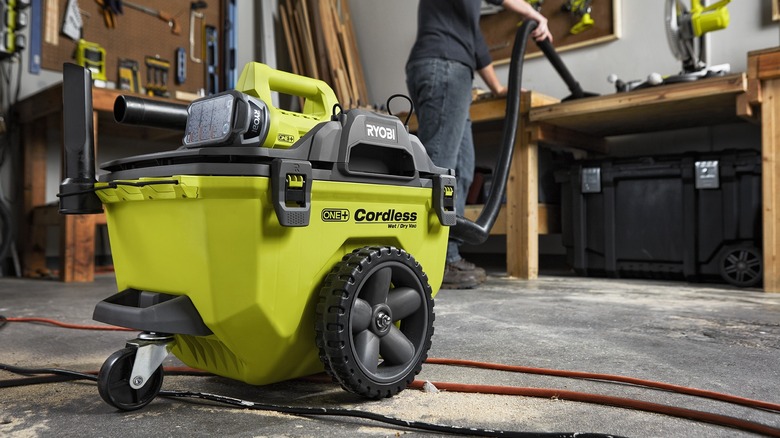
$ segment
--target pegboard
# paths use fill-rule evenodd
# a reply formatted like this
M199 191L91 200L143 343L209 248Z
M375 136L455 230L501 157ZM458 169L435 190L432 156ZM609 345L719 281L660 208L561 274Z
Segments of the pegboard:
M174 34L169 24L159 18L124 5L122 15L117 15L114 28L107 28L101 8L95 0L79 0L83 26L82 36L85 40L101 45L106 51L106 76L108 81L118 83L118 59L133 59L139 64L139 86L144 87L147 81L146 56L156 56L171 63L167 83L171 97L177 90L194 93L206 86L205 63L196 63L190 59L190 0L153 1L149 0L133 0L132 3L168 13L177 21L180 28L179 34ZM61 72L63 63L74 62L77 43L61 33L68 0L43 0L41 68ZM194 21L196 56L205 60L203 25L216 26L220 40L218 44L220 53L222 48L223 6L221 1L209 1L206 8L197 10L205 17ZM186 80L181 84L176 83L176 60L175 51L179 46L187 51Z
M570 12L561 10L568 0L543 0L541 13L548 19L548 26L553 36L553 44L559 52L575 48L617 39L620 35L620 0L592 0L591 9L591 16L595 22L593 27L578 34L571 34L570 30L578 21ZM495 14L485 15L480 18L480 26L492 58L497 65L508 62L511 54L519 20L519 14L504 10ZM525 53L527 57L537 56L541 53L535 44L529 43Z

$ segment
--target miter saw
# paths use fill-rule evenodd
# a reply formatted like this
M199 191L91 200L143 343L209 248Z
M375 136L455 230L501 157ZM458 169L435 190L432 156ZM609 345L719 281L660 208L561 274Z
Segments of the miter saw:
M701 0L692 0L690 11L686 8L682 0L667 0L665 13L666 21L666 32L670 48L675 57L683 62L683 69L679 76L700 76L722 72L724 68L728 70L728 65L722 66L708 67L703 55L705 51L705 43L701 37L710 32L725 29L729 23L729 14L726 6L731 0L721 0L709 6L703 6Z
M666 0L665 11L665 23L667 39L673 55L682 62L682 69L679 74L663 77L657 73L650 74L647 79L627 82L622 81L615 75L610 75L607 81L614 83L618 92L626 91L658 85L696 80L703 77L717 76L727 74L730 70L729 64L709 66L706 59L706 43L704 35L710 32L725 29L729 23L729 14L726 7L731 0L721 0L709 6L703 6L702 0L691 0L691 8L687 8L683 0Z

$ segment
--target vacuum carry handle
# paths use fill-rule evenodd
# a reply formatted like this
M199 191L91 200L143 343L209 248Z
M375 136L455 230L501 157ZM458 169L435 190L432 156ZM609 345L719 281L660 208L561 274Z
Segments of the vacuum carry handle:
M323 80L305 77L274 69L262 63L253 62L246 65L240 77L236 87L237 90L259 98L271 107L271 92L274 91L286 94L305 98L303 114L315 117L321 121L329 121L335 104L339 103L332 89Z

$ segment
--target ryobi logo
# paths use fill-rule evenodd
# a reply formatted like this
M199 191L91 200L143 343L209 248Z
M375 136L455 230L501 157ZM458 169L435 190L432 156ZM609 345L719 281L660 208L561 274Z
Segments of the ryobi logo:
M324 209L321 214L321 218L323 222L347 222L350 217L350 211L347 209Z
M396 131L396 128L389 126L378 125L366 123L366 132L368 137L379 138L385 140L397 141Z
M254 109L253 112L252 123L251 130L255 132L259 131L260 124L261 118L261 113L259 109Z

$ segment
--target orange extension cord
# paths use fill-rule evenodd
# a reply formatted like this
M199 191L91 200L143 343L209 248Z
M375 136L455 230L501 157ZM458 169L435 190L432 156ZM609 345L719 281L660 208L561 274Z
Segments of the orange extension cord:
M133 329L108 325L92 325L70 324L47 318L27 317L9 317L2 319L9 322L18 322L39 323L57 326L63 328L83 330L116 331L139 331Z
M440 390L465 393L508 395L558 399L627 408L704 422L780 438L780 429L754 422L733 417L632 399L558 389L466 384L449 382L430 382ZM509 365L457 359L437 358L427 358L426 363L430 364L471 367L485 369L571 378L611 381L664 390L736 404L758 409L780 412L780 404L757 400L721 393L625 376ZM45 318L24 318L8 317L0 321L15 322L31 322L47 324L70 329L121 331L138 331L120 327L71 324ZM190 372L208 374L199 370L183 367L172 368L166 367L166 371ZM409 387L421 390L425 382L416 379ZM309 380L319 381L323 380L315 377Z

